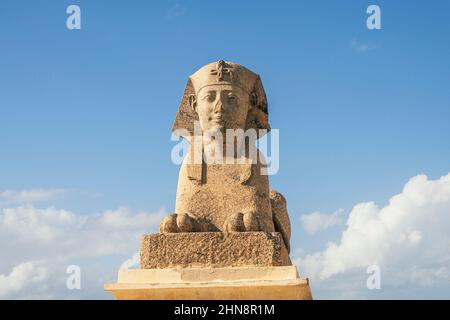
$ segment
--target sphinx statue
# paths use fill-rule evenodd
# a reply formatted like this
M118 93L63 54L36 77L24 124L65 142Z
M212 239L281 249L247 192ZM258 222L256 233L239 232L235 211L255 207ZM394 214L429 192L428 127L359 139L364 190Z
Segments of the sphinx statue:
M236 63L219 61L204 66L189 77L173 127L173 132L185 138L190 144L190 149L181 166L178 183L175 212L163 219L160 225L160 233L195 232L240 232L249 231L280 232L289 252L291 227L284 197L278 191L270 191L268 178L263 169L266 164L264 157L256 148L252 139L235 139L235 135L228 135L226 131L245 133L253 130L255 138L259 138L270 130L268 119L268 107L266 95L259 75ZM196 151L200 155L194 160ZM215 139L217 133L221 139ZM212 158L216 161L206 161Z
M312 299L309 280L300 277L289 256L291 229L285 198L277 191L270 191L266 159L256 147L256 141L270 131L267 98L259 76L237 63L220 61L204 66L189 77L173 127L173 133L187 140L189 147L180 167L176 199L175 212L163 218L160 224L160 232L142 235L140 247L140 268L133 270L119 269L117 283L105 285L105 290L110 292L118 299L186 299L190 300L219 299L265 300L282 299Z

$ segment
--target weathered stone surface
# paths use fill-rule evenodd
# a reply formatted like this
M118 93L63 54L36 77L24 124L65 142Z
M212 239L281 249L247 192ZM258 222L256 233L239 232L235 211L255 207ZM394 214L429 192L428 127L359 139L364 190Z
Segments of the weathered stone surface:
M277 233L253 232L234 232L227 235L220 232L192 232L188 233L150 234L142 236L140 256L142 269L148 269L200 267L206 268L215 267L264 266L281 266L292 265L281 235Z
M281 196L271 197L268 177L265 172L267 163L263 155L255 146L255 141L270 130L267 97L259 75L239 64L220 60L206 65L190 76L173 126L173 132L185 138L190 144L189 151L180 168L175 209L174 213L164 218L160 225L160 233L223 231L248 231L281 232L288 251L290 247L290 224L285 199ZM249 134L248 139L243 136L244 131ZM232 135L228 136L228 131L232 131Z
M270 189L267 173L267 162L262 154L256 147L256 141L270 130L267 99L260 76L236 63L221 60L205 66L190 76L173 127L173 132L187 140L191 146L181 165L178 182L175 210L160 222L160 234L150 234L142 236L140 252L141 270L120 270L118 283L105 285L105 289L119 299L312 299L308 280L300 278L289 257L291 227L285 198L279 193Z
M273 300L280 299L311 300L312 296L308 280L300 278L294 266L282 266L278 267L252 267L193 269L161 269L119 270L118 283L105 285L105 290L109 291L118 299L181 300L179 299L196 300L226 299L231 300Z

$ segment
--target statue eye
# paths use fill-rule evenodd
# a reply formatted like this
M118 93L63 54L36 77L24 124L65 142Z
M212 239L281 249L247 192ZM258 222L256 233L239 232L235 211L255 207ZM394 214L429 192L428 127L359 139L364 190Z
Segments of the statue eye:
M202 97L202 100L206 100L211 102L215 100L215 92L210 92L206 94Z
M234 101L238 99L237 98L234 94L228 94L228 100Z

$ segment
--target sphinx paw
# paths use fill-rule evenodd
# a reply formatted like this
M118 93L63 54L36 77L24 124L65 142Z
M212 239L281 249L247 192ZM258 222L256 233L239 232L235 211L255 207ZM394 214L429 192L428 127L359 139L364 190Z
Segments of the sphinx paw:
M261 227L259 215L256 213L252 212L248 212L243 215L243 222L245 227L245 231L251 231L255 232L257 231L261 231Z
M177 214L171 214L165 217L164 217L160 224L160 233L176 233L180 231L178 231L177 220Z
M243 214L239 212L232 215L227 218L223 226L223 232L227 234L227 233L234 232L242 232L246 231L243 218L244 216Z
M175 233L190 232L194 232L199 231L199 226L196 218L189 214L184 213L182 214L178 214L174 213L167 216L161 221L160 226L160 233Z
M196 219L188 214L178 214L176 219L176 223L179 231L177 232L193 232L197 231L197 226Z

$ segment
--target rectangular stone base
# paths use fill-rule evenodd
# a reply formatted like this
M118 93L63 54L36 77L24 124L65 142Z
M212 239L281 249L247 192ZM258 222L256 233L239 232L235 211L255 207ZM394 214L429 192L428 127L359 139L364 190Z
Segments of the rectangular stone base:
M247 267L195 269L159 269L119 270L118 283L105 285L105 290L110 292L116 299L125 300L247 300L312 300L308 279L300 279L295 266L281 266L279 267Z
M266 266L286 266L292 264L280 233L252 232L238 232L225 235L221 232L197 232L193 233L150 234L142 236L140 254L141 269L162 269L166 268L215 267Z

